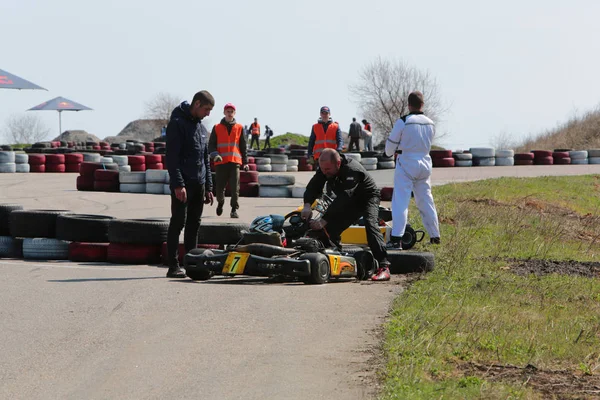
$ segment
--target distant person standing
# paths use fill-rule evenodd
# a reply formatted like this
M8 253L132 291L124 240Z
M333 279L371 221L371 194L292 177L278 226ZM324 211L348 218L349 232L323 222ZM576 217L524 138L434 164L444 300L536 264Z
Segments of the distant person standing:
M372 137L372 131L371 124L365 119L363 119L362 122L364 126L363 130L364 150L367 151L375 151L373 150Z
M240 168L243 164L243 170L248 171L247 159L246 138L243 133L243 126L235 121L236 106L231 103L227 103L224 107L224 117L219 124L215 125L212 130L208 146L209 152L215 163L216 175L216 187L217 207L216 212L218 216L222 215L225 198L225 191L228 182L231 193L231 218L239 218L237 211L239 208L239 186Z
M198 232L204 204L213 204L212 181L208 149L208 133L201 122L202 118L209 116L215 102L213 96L207 91L201 91L195 94L190 105L186 100L173 110L166 132L166 158L170 180L171 198L171 216L168 230L167 243L167 262L169 267L166 277L171 278L186 278L185 272L178 263L178 256L179 238L181 231L185 225L184 240L185 251L188 252L197 246Z
M256 150L260 150L259 140L260 132L260 125L257 120L257 118L254 118L254 122L252 123L250 128L251 132L252 138L250 145L251 150L254 143L255 141L256 143Z
M273 131L271 129L267 124L265 127L265 132L264 137L265 135L265 141L264 145L263 150L266 150L267 147L267 145L270 150L271 148L270 139L273 135Z
M360 139L362 135L362 128L360 124L356 120L356 118L352 118L352 122L349 129L349 135L350 141L348 149L348 151L352 151L355 145L357 151L360 151L359 142Z
M429 154L435 133L434 122L423 114L422 109L424 105L423 94L417 90L408 95L408 104L409 114L397 120L386 142L385 153L388 157L392 157L398 148L403 152L397 156L394 178L394 188L392 200L392 216L393 220L392 239L388 244L388 248L401 249L401 239L404 235L408 217L408 209L412 191L423 221L424 226L428 233L432 244L440 244L440 234L438 217L431 190L431 183L432 161Z
M166 135L167 126L163 126L161 130L161 137L165 137Z
M343 138L338 124L334 122L330 116L330 108L324 105L320 110L320 117L317 123L313 125L309 140L307 157L310 162L318 161L321 152L326 148L331 148L341 152L343 145Z

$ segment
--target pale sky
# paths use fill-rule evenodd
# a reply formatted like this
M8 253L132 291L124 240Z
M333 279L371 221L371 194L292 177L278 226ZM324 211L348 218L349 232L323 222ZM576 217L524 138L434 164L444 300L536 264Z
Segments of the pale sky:
M127 123L144 115L144 103L162 90L189 101L195 92L207 88L214 96L217 103L209 122L219 122L224 104L231 101L238 107L237 120L248 125L255 116L278 134L288 131L309 134L323 104L331 107L332 115L347 130L353 116L362 119L347 87L356 81L361 67L378 57L403 60L419 69L428 70L437 79L442 99L450 109L438 126L438 131L449 133L441 144L454 149L491 145L501 132L516 139L554 127L577 112L583 112L600 105L600 2L547 0L461 1L308 0L291 2L279 0L181 1L134 0L70 1L0 0L0 68L47 88L49 92L39 91L0 90L0 128L4 128L6 118L59 95L92 107L95 111L63 112L62 129L83 129L102 138L118 134ZM37 112L52 131L48 139L58 135L58 115L54 111Z

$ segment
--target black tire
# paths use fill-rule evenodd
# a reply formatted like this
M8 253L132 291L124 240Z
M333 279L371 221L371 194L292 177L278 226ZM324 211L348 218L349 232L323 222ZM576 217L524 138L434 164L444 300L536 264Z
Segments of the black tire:
M56 238L56 221L58 216L70 213L70 211L64 210L16 210L11 212L9 217L10 233L12 237L33 238Z
M80 214L69 214L65 215L61 215L57 218L56 231L56 235L57 239L77 242L100 243L105 243L109 242L108 237L108 230L109 222L115 218L108 216Z
M390 273L395 274L399 274L419 272L431 272L434 268L434 257L433 253L427 252L419 252L400 250L388 250L387 254L387 258L390 263Z
M9 217L12 212L16 210L23 210L23 206L19 204L0 204L0 236L10 236Z
M200 269L195 267L191 267L186 269L186 276L195 281L204 281L208 280L213 276L212 272L204 269Z
M155 245L161 245L166 241L169 223L168 219L163 220L143 219L114 219L109 221L108 228L108 239L110 243L134 244Z
M409 225L406 225L404 235L403 235L401 240L402 244L402 249L404 250L408 250L412 248L416 244L417 238L415 230Z
M199 229L198 236L198 243L211 244L237 244L242 238L242 231L249 231L249 224L239 223L224 223L202 222Z
M361 250L354 253L354 257L357 262L357 279L362 280L367 280L371 278L375 273L377 265L378 265L373 255L370 251Z
M304 280L305 283L312 284L323 284L328 282L330 278L330 267L328 259L326 256L320 253L305 253L300 256L299 259L304 260L309 260L311 267L311 275Z

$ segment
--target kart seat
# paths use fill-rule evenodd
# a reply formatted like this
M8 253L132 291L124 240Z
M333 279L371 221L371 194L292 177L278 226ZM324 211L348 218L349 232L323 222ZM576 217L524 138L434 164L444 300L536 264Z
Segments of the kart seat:
M241 244L247 245L252 244L257 244L261 243L276 246L283 247L281 236L278 232L263 233L257 232L242 231L242 237Z

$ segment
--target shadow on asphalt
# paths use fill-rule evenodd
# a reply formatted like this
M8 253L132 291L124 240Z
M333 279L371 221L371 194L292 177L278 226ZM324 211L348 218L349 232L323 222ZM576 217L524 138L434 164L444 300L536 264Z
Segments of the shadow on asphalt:
M155 277L140 277L118 278L79 278L73 279L53 280L49 280L46 282L59 283L69 283L88 282L92 282L99 281L97 282L116 281L124 281L139 280L160 279L164 279L164 276L159 276Z
M320 285L307 285L300 281L293 280L288 278L280 277L267 278L259 277L229 278L226 277L214 278L204 281L194 281L189 279L179 280L171 280L175 282L191 284L193 283L200 284L223 285L261 285L265 286L270 285L299 286L297 287L312 286L322 286ZM352 279L346 279L344 280L332 280L327 284L344 283L351 283L356 281Z

